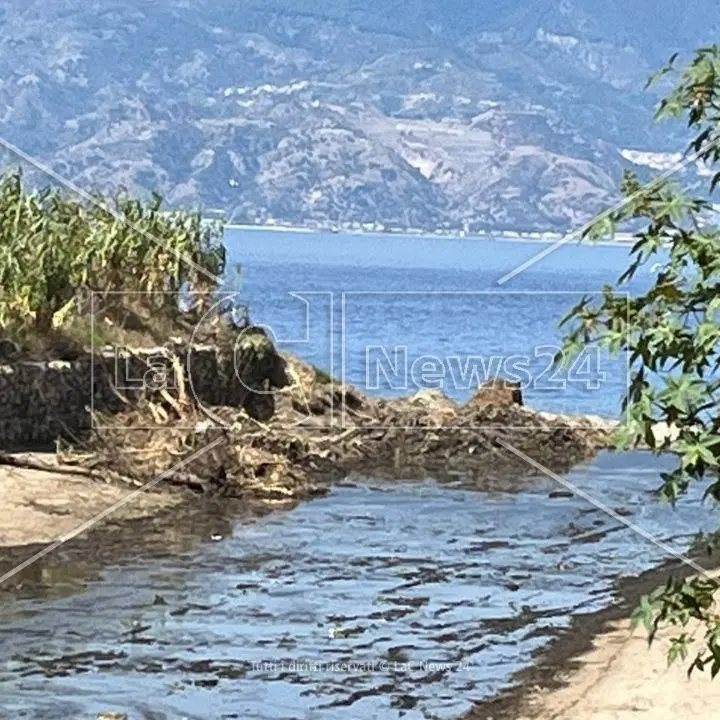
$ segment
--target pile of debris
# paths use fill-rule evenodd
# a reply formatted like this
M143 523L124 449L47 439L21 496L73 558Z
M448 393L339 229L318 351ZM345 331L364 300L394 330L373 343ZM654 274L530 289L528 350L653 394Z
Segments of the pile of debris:
M392 478L434 477L438 480L464 478L465 482L480 488L515 486L538 471L521 458L522 453L554 472L563 472L609 445L613 422L539 413L523 406L519 387L502 379L481 386L469 402L461 406L437 391L423 391L410 398L372 398L349 386L341 386L322 372L292 356L284 356L283 383L256 387L260 402L241 406L205 405L190 393L179 366L172 389L150 390L129 404L125 412L96 418L94 434L84 448L65 449L63 461L98 469L103 474L141 486L161 476L165 482L201 492L224 493L252 502L284 504L326 492L332 481L351 473ZM504 442L512 446L518 453L509 452Z

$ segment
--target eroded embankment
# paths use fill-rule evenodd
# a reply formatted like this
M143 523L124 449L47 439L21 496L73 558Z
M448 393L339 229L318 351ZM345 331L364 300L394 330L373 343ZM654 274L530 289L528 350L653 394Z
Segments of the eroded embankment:
M200 492L221 493L266 504L291 502L324 492L331 480L353 472L391 478L431 477L460 479L479 488L518 486L522 479L539 472L496 442L499 438L554 472L562 472L593 455L608 444L613 422L598 419L552 415L535 411L517 404L517 392L498 384L481 387L468 404L460 405L438 393L424 391L410 398L389 399L371 398L351 387L343 387L296 358L278 355L275 363L267 363L267 348L262 356L265 367L272 368L273 376L255 380L253 404L244 400L242 407L203 402L194 392L178 361L175 376L164 388L135 395L122 412L98 417L95 431L80 452L78 446L63 455L64 461L100 470L103 474L142 485L165 472L167 483Z

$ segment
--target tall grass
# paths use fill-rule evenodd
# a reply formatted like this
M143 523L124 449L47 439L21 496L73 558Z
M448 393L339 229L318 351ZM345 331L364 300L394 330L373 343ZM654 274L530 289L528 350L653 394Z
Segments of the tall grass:
M147 203L122 193L108 199L97 194L95 203L79 201L56 189L33 191L25 188L20 172L12 172L0 178L0 336L22 343L24 338L60 331L88 313L91 297L105 299L110 307L113 297L132 298L151 313L169 317L178 312L178 292L207 293L216 289L215 278L225 270L225 250L220 226L203 223L200 214L181 211L161 211L161 198L155 195Z

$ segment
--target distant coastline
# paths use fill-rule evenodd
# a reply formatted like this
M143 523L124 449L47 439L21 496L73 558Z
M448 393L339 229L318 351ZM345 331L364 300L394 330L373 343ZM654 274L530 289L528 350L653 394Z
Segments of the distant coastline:
M507 230L467 232L463 231L438 230L434 232L429 230L417 228L402 229L382 228L332 228L297 226L273 224L244 224L230 223L224 226L228 230L249 231L265 231L304 234L377 235L446 239L489 240L500 242L519 242L545 244L553 244L563 241L570 243L577 243L581 241L580 236L574 236L572 232L566 233L551 231L519 231ZM632 233L617 233L613 240L594 241L593 245L622 246L627 245L636 238Z

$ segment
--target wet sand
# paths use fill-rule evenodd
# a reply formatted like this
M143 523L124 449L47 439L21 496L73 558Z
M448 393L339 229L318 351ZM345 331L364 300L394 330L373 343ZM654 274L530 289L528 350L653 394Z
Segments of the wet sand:
M128 495L134 489L104 482L81 474L70 474L4 465L0 465L0 548L52 542L72 532ZM151 517L162 511L170 509L182 501L181 494L159 488L139 495L130 502L114 511L111 516L113 521L132 520ZM52 465L56 462L53 454L34 453L29 457L35 462Z
M100 579L107 568L145 559L159 561L192 553L216 538L229 536L236 521L252 521L267 511L225 499L208 498L183 491L177 487L165 488L160 484L154 491L136 496L126 505L111 513L106 510L134 490L124 485L112 485L89 477L22 469L0 465L0 491L2 499L0 511L0 577L6 578L0 585L0 604L20 598L46 599L79 591ZM89 524L99 513L106 513L101 521ZM69 533L72 537L60 544L55 542ZM33 458L52 459L52 455L41 456L33 454ZM81 526L87 526L81 533L74 534Z
M631 632L629 618L640 598L667 580L667 576L688 577L692 571L674 561L640 576L619 581L620 601L608 609L575 618L569 630L559 635L548 647L537 654L536 663L514 676L515 684L508 690L478 704L463 720L625 720L641 717L645 720L667 720L683 717L693 717L704 720L716 717L720 699L720 681L711 680L709 672L696 672L688 679L687 670L694 655L692 649L687 661L680 660L668 667L667 652L670 637L679 633L664 630L649 649L645 630L641 627ZM704 628L698 624L690 624L687 631L696 638L696 650L701 647ZM704 561L704 566L717 576L720 557Z

